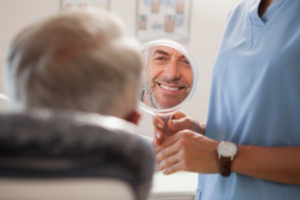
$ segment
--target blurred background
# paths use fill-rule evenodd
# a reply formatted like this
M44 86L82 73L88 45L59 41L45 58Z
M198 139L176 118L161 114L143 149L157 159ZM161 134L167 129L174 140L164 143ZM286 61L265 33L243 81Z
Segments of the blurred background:
M194 97L181 109L191 116L195 118L201 123L206 123L207 113L209 101L209 96L211 77L212 71L222 37L223 30L225 26L227 16L230 10L242 0L190 0L189 27L189 39L182 43L194 58L198 66L199 72L198 88ZM62 3L67 0L0 0L0 93L4 93L2 80L3 72L3 65L5 53L10 42L18 31L29 24L58 13L62 10ZM194 199L195 190L197 185L197 174L179 172L170 176L165 176L160 172L155 174L154 178L152 191L149 200L168 200L172 199L181 200L189 200ZM127 33L132 36L137 36L137 26L138 0L109 0L109 10L121 18L127 27ZM142 115L139 126L144 135L153 137L153 133L152 116L142 110L139 110ZM1 99L0 110L4 110L1 106L5 104L5 100ZM140 41L144 44L148 41ZM159 0L152 0L157 2Z
M199 79L197 91L193 99L181 109L202 123L206 123L207 111L209 100L209 94L212 70L216 58L227 16L229 11L241 1L239 0L191 0L189 30L189 40L180 44L184 45L194 58L199 68ZM60 12L62 8L62 0L0 0L0 61L1 65L0 74L0 93L4 93L2 81L3 65L6 49L12 39L19 30L31 23ZM123 20L127 27L128 34L132 36L136 36L137 16L138 0L109 0L109 10L118 16ZM150 114L140 110L142 117L139 126L145 135L153 137L153 133L152 118ZM148 41L140 41L144 43Z

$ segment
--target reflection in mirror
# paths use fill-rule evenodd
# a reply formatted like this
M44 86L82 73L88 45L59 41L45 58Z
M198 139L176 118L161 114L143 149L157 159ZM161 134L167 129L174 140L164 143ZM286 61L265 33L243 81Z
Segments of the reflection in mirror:
M145 104L153 108L160 109L168 109L176 106L182 102L186 98L190 91L193 83L193 71L190 64L189 60L179 51L173 48L166 46L159 45L161 46L153 46L149 48L144 51L146 59L145 72L145 79L144 88L141 94L141 101Z

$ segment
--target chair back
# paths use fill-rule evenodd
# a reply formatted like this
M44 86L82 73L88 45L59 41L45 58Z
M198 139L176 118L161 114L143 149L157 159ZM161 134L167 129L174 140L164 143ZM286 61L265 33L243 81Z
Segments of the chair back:
M139 136L139 129L134 125L119 118L73 112L40 110L34 112L19 114L0 114L0 199L61 199L130 199L145 200L150 191L154 169L153 151L150 144L146 140Z

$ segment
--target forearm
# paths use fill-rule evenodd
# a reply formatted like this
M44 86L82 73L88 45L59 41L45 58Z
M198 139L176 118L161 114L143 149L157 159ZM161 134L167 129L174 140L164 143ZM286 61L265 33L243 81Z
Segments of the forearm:
M238 153L234 160L232 164L232 172L238 173L262 179L283 183L300 185L300 147L268 147L252 146L248 146L238 145Z

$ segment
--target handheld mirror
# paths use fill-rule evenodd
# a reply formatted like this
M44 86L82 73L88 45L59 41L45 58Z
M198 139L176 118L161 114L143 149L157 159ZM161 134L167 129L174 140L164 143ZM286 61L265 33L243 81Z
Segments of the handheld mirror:
M172 118L173 114L178 110L192 98L196 90L198 79L198 71L197 66L193 58L181 44L171 40L156 40L151 42L150 42L144 46L143 51L145 59L145 64L143 78L143 84L140 95L140 101L139 103L141 108L146 111L161 118L165 123L164 134L166 138L171 134L167 127L168 120Z

